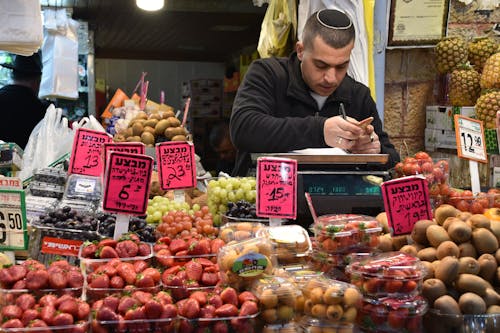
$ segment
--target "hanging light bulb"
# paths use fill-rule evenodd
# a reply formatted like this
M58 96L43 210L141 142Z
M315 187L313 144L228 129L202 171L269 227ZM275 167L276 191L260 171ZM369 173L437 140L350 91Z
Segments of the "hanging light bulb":
M136 5L141 9L148 11L156 11L162 9L164 6L164 0L136 0Z

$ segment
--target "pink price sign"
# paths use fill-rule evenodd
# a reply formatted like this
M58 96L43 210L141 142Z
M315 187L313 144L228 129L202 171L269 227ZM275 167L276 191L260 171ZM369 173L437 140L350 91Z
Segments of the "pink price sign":
M164 190L189 188L196 186L196 165L195 160L194 147L191 142L175 141L171 141L169 142L163 142L156 145L157 164L161 188Z
M428 184L426 180L421 176L409 176L384 182L381 186L384 205L392 235L397 236L411 233L416 222L423 219L432 220L432 210L429 199Z
M106 162L108 154L112 151L118 152L122 152L134 154L139 154L144 155L145 153L145 146L143 143L137 142L113 142L111 143L105 143L104 145L103 158L104 162ZM105 164L104 167L106 166Z
M143 215L146 211L149 194L150 181L153 164L153 158L148 156L113 151L109 153L107 163L108 167L106 171L103 204L103 209L110 212Z
M285 218L295 219L297 212L297 160L278 158L270 158L262 157L257 160L257 203L256 212L258 217Z
M78 174L92 176L102 176L104 163L101 157L103 145L112 141L112 139L108 134L88 129L79 128L77 129L73 143L69 169L69 173L74 174Z

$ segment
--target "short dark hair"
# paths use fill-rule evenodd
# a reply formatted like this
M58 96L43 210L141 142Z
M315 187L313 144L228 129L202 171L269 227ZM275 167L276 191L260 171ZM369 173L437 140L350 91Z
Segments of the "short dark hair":
M302 35L302 41L305 48L311 48L314 40L316 36L320 36L323 41L328 45L335 48L340 48L344 47L350 43L355 39L355 29L352 20L344 13L337 10L327 9L323 9L312 14L308 19L305 24Z
M12 70L11 75L12 80L24 81L31 80L40 80L41 78L41 74L31 73L23 72L15 70Z
M223 121L216 124L212 129L209 135L209 142L212 148L216 149L223 141L226 137L230 139L229 125L227 122Z

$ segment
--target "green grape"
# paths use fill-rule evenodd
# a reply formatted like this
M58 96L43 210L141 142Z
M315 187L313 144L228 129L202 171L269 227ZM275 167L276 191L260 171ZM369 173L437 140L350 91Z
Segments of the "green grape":
M212 180L209 181L208 186L210 188L212 188L218 186L219 184L217 180L212 179Z
M219 182L221 187L225 188L227 185L229 181L228 182L228 178L227 178L221 177L223 178L219 178Z
M245 193L245 198L248 202L253 203L255 202L256 196L256 191L254 190L252 190Z
M236 200L236 196L234 191L232 191L228 193L227 196L228 202L235 202Z
M194 210L190 209L189 211L188 209L188 214L191 216L195 215L194 214Z
M227 192L229 192L233 191L233 186L231 182L228 182L228 183L225 188Z
M146 222L152 224L150 223L155 223L154 217L153 216L148 214L145 219Z
M241 189L245 192L247 193L252 190L252 187L250 183L248 182L246 182L241 184Z
M236 201L243 200L245 195L245 191L241 188L240 188L236 191L235 195L235 199Z
M162 213L159 211L155 211L153 215L152 216L153 220L158 222L160 221L162 217Z
M164 213L168 211L168 205L166 204L162 204L157 208L163 213Z
M219 215L214 215L213 218L213 222L214 226L220 226L221 222L221 216Z
M230 179L230 183L235 191L237 189L240 187L240 183L241 183L239 179L237 178L232 178Z
M192 209L194 212L199 211L201 208L199 204L195 203L194 205L193 203Z
M223 204L219 205L218 209L220 214L225 214L223 213L227 212L228 208L227 209L227 204Z
M221 189L221 190L219 194L219 195L221 199L221 201L227 200L228 193L226 189Z
M155 209L152 205L148 204L148 206L146 210L146 211L148 215L152 215L154 213Z
M160 196L156 196L152 199L154 203L155 202L161 202L159 201L163 200L164 197Z

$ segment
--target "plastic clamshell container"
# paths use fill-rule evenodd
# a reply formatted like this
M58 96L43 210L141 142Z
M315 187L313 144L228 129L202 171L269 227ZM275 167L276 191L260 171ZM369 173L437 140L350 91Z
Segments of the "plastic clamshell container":
M99 202L102 196L102 188L101 179L98 177L87 176L75 174L71 174L68 178L64 195L64 199L75 199L88 201L95 202Z
M309 267L302 267L304 268L299 268L290 270L286 270L286 276L289 276L300 289L302 289L310 279L322 278L324 274L322 272L314 270Z
M364 298L361 305L357 319L357 324L364 332L385 332L389 333L404 332L424 332L423 327L423 318L428 308L427 300L420 296L404 299L392 298L382 298L378 299L368 298Z
M295 322L288 322L290 323L278 324L268 324L262 327L262 333L302 333L303 331L299 324Z
M31 181L29 187L30 193L35 196L48 197L61 199L64 193L64 187L61 185L36 181Z
M168 285L162 282L161 285L161 290L169 293L174 301L178 301L189 298L191 294L197 291L201 291L210 294L214 293L216 289L216 286L178 286Z
M226 326L229 332L252 333L257 331L255 330L257 314L245 316L229 317L200 318L189 319L181 316L178 317L179 322L178 331L179 333L186 332L197 332L198 329L202 329L202 332L216 332L216 325L222 322L222 326Z
M151 332L174 333L178 332L178 317L172 318L130 320L110 321L100 321L96 319L92 319L91 324L92 332L121 333L140 332L147 333Z
M368 251L377 247L379 242L378 238L383 229L378 221L372 217L366 216L362 216L357 219L348 214L341 214L340 216L346 215L350 217L340 218L335 215L329 215L318 217L318 221L324 221L313 224L311 229L315 236L315 247L322 251L333 253L346 253L356 251Z
M93 203L88 201L75 199L67 199L63 198L59 203L57 207L58 208L63 208L66 206L68 206L75 210L79 212L79 213L92 215L95 213L96 209L96 205Z
M330 321L318 319L313 317L308 316L304 316L298 323L301 328L303 333L331 332L348 333L355 332L355 325L352 323L334 323Z
M245 284L250 283L254 280L259 278L266 274L271 274L276 266L276 260L273 246L269 239L265 238L254 238L239 242L231 242L220 249L217 260L220 271L226 275L229 284L238 289L245 287Z
M362 296L361 292L354 285L322 276L309 279L302 287L302 291L304 298L304 314L314 318L324 320L331 323L354 323L357 315L357 310L361 304Z
M38 333L36 332L45 333L49 332L66 333L73 332L77 333L90 332L90 326L88 321L81 321L73 325L59 326L37 327L15 328L0 328L0 333L12 333L29 332Z
M362 290L365 296L380 297L390 296L393 297L402 297L406 298L418 295L421 291L424 276L426 275L425 267L418 258L402 252L387 252L363 259L354 261L346 267L346 273L350 278L351 282Z
M249 223L257 223L265 225L269 225L269 219L267 218L244 218L232 216L226 214L222 214L221 217L221 227L228 223L238 223L242 222Z
M159 252L154 253L155 264L157 267L166 268L172 267L177 265L179 266L183 266L191 260L195 259L208 260L216 265L217 261L217 254L193 255L178 256L174 255L164 255Z
M349 282L349 278L345 274L344 270L346 265L345 259L345 255L341 254L333 254L327 253L323 251L313 250L311 253L308 263L309 266L312 270L324 273L326 277L334 278L341 281Z
M252 291L255 296L259 299L260 310L260 314L259 318L266 324L283 324L292 321L296 316L300 306L300 299L302 295L301 291L292 279L283 277L269 276L255 281Z
M226 243L233 241L241 241L255 237L257 232L265 227L265 225L261 223L257 222L242 222L232 222L226 223L220 226L219 233L218 237L222 239Z
M66 182L67 178L67 172L62 169L58 168L46 167L48 168L44 168L38 169L34 172L33 176L33 180L46 183L50 183L63 186Z
M430 308L425 315L423 321L425 332L434 333L470 333L474 332L481 333L493 333L500 332L500 314L474 314L476 315L469 314L463 315L443 314L437 309Z
M24 151L17 144L13 143L0 143L0 168L7 168L13 170L21 170L22 162Z
M152 287L142 288L136 287L132 285L128 285L123 288L92 288L87 284L85 289L86 293L85 292L86 301L91 304L108 296L119 294L125 291L131 293L138 291L146 292L154 294L158 292L162 289L161 283L156 284L158 285Z
M277 260L279 265L290 265L302 263L302 264L307 262L307 258L310 254L312 250L312 245L307 230L298 225L283 225L279 226L270 226L262 229L257 232L256 237L267 237L273 244L276 252Z
M15 304L17 298L24 294L29 294L35 297L36 301L47 294L52 294L58 297L65 295L69 295L77 298L81 298L83 294L83 286L76 288L70 288L54 289L50 288L34 290L30 289L8 289L0 288L0 308L6 305Z

